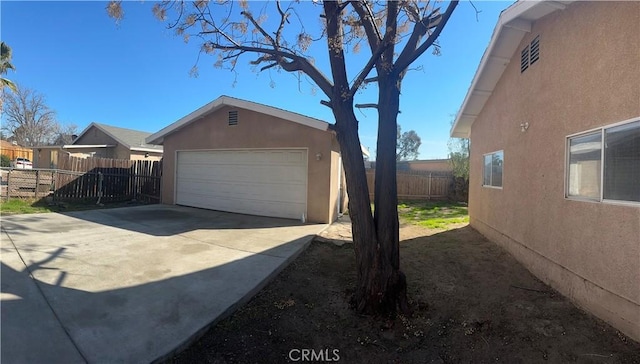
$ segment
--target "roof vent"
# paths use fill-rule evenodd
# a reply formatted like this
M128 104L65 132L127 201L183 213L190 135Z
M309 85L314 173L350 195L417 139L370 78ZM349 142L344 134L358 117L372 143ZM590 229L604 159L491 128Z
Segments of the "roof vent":
M528 44L524 48L521 52L521 74L526 70L532 65L539 60L539 34Z
M532 41L530 45L530 64L534 64L539 58L539 35L538 34Z
M228 125L230 126L234 126L238 124L238 111L234 110L228 112Z
M529 65L529 45L527 45L521 52L521 73L528 69Z

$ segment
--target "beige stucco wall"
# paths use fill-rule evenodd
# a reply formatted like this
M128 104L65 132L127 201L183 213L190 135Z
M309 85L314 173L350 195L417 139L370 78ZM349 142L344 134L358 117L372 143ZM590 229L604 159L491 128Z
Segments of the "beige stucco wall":
M535 23L530 34L526 35L482 111L472 126L471 139L470 224L487 237L503 246L538 276L582 307L610 323L636 340L640 340L640 206L577 201L564 198L566 136L640 116L640 2L575 2L563 11L557 11ZM503 189L482 188L482 154L504 149ZM520 49L540 34L540 60L520 74ZM529 122L528 131L521 132L520 123Z
M330 207L332 212L330 221L334 221L338 217L341 212L345 212L347 210L348 202L348 197L346 191L346 181L340 153L336 150L339 148L337 140L334 140L334 150L331 154L331 176L335 176L332 178L330 199L331 203Z
M326 223L335 220L335 201L332 197L332 184L337 183L337 173L332 173L332 151L336 151L336 146L332 141L336 138L332 132L315 129L267 115L248 110L224 107L208 115L165 137L164 146L162 203L174 204L174 186L176 150L203 150L249 148L308 148L308 171L307 216L308 221ZM238 125L228 126L228 114L230 110L238 110ZM319 161L316 157L317 153L322 153Z

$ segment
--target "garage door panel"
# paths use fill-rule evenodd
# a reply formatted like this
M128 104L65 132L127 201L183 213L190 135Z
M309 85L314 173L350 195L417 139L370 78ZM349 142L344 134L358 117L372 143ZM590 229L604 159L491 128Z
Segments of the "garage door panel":
M179 181L184 191L179 194L183 197L189 195L194 195L218 197L218 198L227 196L237 199L247 199L288 202L298 202L303 201L306 197L306 189L302 186L297 185L279 186L271 186L258 184L240 183L218 183L214 185L205 181Z
M273 165L275 166L263 165L248 166L220 165L201 166L193 165L185 165L178 169L179 176L188 176L189 179L200 179L224 182L225 181L258 181L262 183L272 183L297 184L306 183L306 171L290 166L285 166ZM214 172L224 170L224 174Z
M214 151L190 151L178 152L176 174L176 203L184 205L232 212L299 219L306 211L307 181L307 150L282 150L236 150Z

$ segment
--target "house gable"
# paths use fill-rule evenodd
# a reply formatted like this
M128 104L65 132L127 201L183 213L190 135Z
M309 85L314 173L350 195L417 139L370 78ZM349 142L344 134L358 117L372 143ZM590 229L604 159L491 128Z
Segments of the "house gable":
M150 136L146 139L146 143L163 144L165 137L208 115L217 111L224 107L241 109L253 111L264 115L268 115L282 120L320 130L327 131L329 124L323 121L281 109L257 103L225 96L221 96L214 100Z
M72 145L116 145L121 143L105 132L92 123L72 142Z
M471 130L471 126L493 92L508 65L513 62L519 62L521 56L520 51L520 45L523 38L531 33L532 23L556 11L566 9L573 1L566 1L518 1L502 12L495 28L489 44L483 56L460 109L456 116L451 132L451 137L468 138Z

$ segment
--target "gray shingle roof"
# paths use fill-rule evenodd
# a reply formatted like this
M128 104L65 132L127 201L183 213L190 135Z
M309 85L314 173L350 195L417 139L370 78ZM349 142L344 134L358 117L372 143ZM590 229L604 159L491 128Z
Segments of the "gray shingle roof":
M130 148L146 148L160 151L164 150L162 145L146 144L144 139L152 134L152 133L118 127L93 122L91 123L116 139L121 143Z

